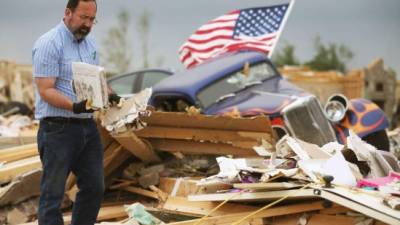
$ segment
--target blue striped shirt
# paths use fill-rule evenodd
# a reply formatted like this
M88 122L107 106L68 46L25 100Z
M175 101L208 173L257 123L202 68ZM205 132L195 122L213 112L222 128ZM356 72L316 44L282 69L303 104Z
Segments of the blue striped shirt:
M62 21L62 22L39 38L33 46L32 53L33 77L52 77L56 78L55 87L59 92L67 97L73 102L77 101L72 85L72 62L83 62L96 65L99 64L99 57L97 53L95 40L89 35L78 43L73 35ZM80 114L74 114L73 112L60 108L54 107L42 99L36 87L35 94L35 118L40 119L46 117L65 117L86 118L91 117L91 114L84 113Z

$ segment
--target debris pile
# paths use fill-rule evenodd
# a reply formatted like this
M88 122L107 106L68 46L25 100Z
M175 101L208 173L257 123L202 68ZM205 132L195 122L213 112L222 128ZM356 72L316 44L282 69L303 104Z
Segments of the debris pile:
M110 132L100 126L104 150L104 166L107 190L104 196L104 202L98 217L99 224L167 224L173 225L192 224L383 224L398 224L400 220L399 202L400 184L400 170L397 159L390 153L377 150L353 134L349 135L346 146L333 142L320 147L286 135L277 142L268 118L262 116L249 118L243 118L223 116L205 116L192 111L188 113L176 113L149 111L146 115L140 114L142 129L134 126L120 132ZM0 159L2 163L0 169L0 224L37 224L36 218L41 168L36 143L0 150ZM71 174L66 185L65 200L63 204L64 220L67 224L71 221L70 210L78 190L75 184L75 179Z
M28 65L18 64L12 61L0 60L0 103L12 102L16 102L23 103L29 109L33 109L34 101L34 91L32 83L32 66Z
M36 142L36 137L38 126L38 122L34 120L27 116L22 115L14 115L7 117L0 116L0 150L7 147L11 147L16 145L20 145L32 143Z

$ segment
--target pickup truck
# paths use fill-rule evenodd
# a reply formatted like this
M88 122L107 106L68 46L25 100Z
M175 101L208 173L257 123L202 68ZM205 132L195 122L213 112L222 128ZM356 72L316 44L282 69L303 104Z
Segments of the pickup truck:
M184 111L189 105L200 109L202 114L217 115L235 113L245 116L265 115L269 117L273 127L279 137L289 134L309 142L320 145L333 141L345 142L350 129L363 139L381 150L389 150L389 141L385 130L388 126L388 121L383 111L374 103L366 99L355 99L347 100L343 95L333 96L323 108L317 98L284 79L270 61L267 56L261 53L252 51L242 51L244 52L228 53L212 59L191 69L184 70L164 78L153 86L153 92L150 102L157 110L170 111Z

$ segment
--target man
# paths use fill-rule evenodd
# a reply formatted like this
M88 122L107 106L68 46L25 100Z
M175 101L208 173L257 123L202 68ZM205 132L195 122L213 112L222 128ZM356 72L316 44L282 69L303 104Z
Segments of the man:
M73 207L72 220L72 225L87 225L94 224L100 207L104 190L103 159L103 150L96 125L92 118L92 110L86 108L86 100L76 103L76 98L72 85L72 62L83 62L98 65L99 61L95 41L88 35L96 21L97 4L95 0L69 0L67 4L62 22L39 38L32 49L32 58L34 70L33 74L36 87L36 98L35 117L40 120L40 125L37 139L40 156L43 167L43 174L41 182L41 194L39 204L39 225L62 225L63 221L60 206L64 195L66 180L70 172L76 175L79 190Z

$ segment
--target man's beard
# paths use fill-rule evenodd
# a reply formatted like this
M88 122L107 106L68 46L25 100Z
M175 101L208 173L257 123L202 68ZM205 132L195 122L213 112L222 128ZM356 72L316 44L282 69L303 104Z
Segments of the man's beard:
M90 27L87 27L83 25L84 26L81 26L74 31L73 30L73 34L77 40L81 40L85 38L90 32L91 31Z

